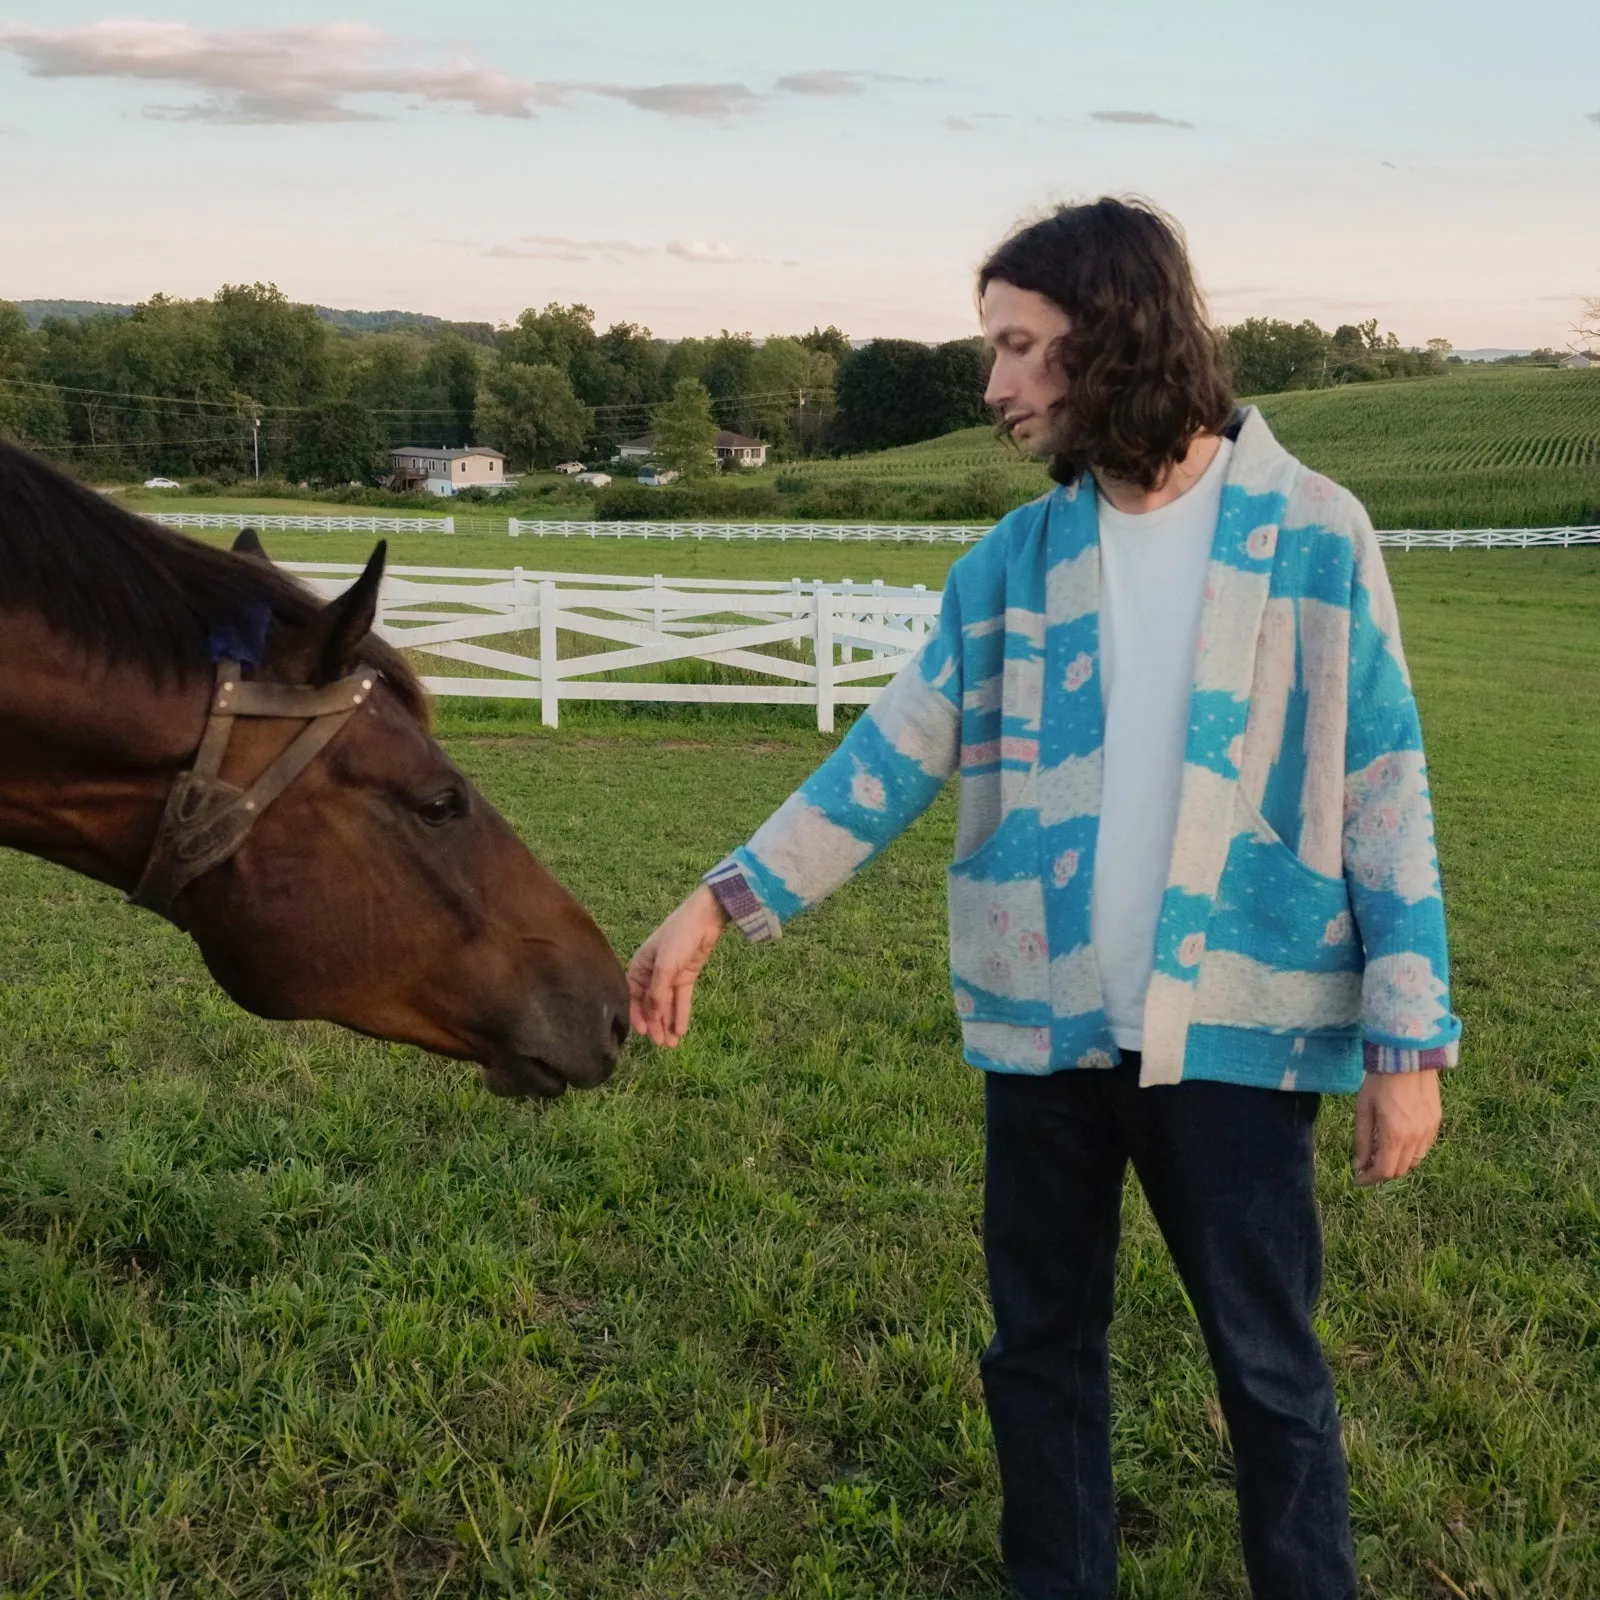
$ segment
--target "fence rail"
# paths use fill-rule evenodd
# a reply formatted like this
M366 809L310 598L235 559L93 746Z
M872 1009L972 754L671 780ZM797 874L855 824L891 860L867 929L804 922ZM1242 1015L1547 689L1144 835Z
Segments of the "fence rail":
M724 540L729 541L762 540L812 542L852 542L975 543L991 531L993 524L958 526L903 524L676 522L634 521L618 522L510 519L507 531L510 537L522 536L579 538Z
M321 516L255 513L181 512L143 512L147 518L165 526L184 528L255 528L259 530L284 529L323 531L367 531L401 533L455 532L454 516L435 517Z
M556 727L563 699L815 705L818 729L831 731L837 705L871 703L889 677L920 648L943 597L921 585L741 581L451 568L397 567L387 571L380 594L376 631L398 647L478 669L487 675L425 675L422 682L435 695L538 699L544 724ZM283 563L326 596L342 590L361 568L341 563ZM737 681L671 681L671 672L690 662L737 672ZM562 656L578 640L601 642Z
M827 543L861 542L969 545L983 539L993 525L671 522L611 522L509 518L504 529L509 537ZM166 527L239 528L456 534L457 517L304 516L271 514L160 511L143 514ZM1442 530L1380 530L1379 545L1407 550L1433 548L1534 548L1600 544L1600 525ZM460 532L499 534L498 519L466 515Z

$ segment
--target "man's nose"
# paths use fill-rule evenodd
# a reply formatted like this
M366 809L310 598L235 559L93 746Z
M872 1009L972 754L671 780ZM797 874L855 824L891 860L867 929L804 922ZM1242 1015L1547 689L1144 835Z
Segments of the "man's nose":
M991 407L1001 407L1009 397L1010 386L1003 373L1001 365L997 362L990 371L984 394L984 402Z

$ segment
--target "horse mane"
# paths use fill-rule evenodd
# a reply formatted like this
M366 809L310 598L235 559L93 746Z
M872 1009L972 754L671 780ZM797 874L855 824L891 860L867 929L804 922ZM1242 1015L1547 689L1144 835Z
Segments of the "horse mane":
M212 666L210 636L267 607L273 624L295 629L321 609L322 601L291 576L262 561L207 546L126 511L22 449L0 442L0 611L35 611L50 628L112 663L136 665L160 682L208 673ZM373 634L366 638L361 652L384 676L413 716L428 724L428 696L401 653Z

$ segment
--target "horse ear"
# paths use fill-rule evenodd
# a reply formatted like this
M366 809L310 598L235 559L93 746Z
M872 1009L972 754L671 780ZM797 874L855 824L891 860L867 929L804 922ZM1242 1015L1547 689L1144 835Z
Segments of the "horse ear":
M302 681L318 687L334 681L348 669L375 622L380 588L386 560L386 541L379 541L361 575L349 589L318 611L286 645L274 665L290 681Z
M261 543L257 530L252 527L243 527L231 546L233 553L271 565L271 560Z

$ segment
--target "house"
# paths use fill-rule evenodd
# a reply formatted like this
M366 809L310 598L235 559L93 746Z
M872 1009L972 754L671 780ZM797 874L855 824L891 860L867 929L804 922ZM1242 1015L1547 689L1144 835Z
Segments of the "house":
M768 446L765 442L750 438L724 428L718 432L713 448L719 464L725 468L759 468L765 466Z
M1559 367L1563 369L1588 369L1600 363L1590 355L1582 353L1576 353L1566 357L1559 362Z
M717 434L713 446L713 452L719 464L725 467L758 468L765 465L769 446L764 442L722 428ZM619 443L616 455L619 460L646 460L654 454L655 443L653 435L644 435Z
M460 449L447 449L427 447L404 447L390 451L393 487L398 490L421 489L438 496L448 496L470 487L497 489L505 488L504 457L499 451L477 446Z
M648 466L638 473L637 482L645 486L663 486L674 481L680 476L676 470Z
M579 461L568 461L556 465L553 470L558 473L567 475L582 474L585 469L585 464Z
M598 488L609 486L612 481L611 475L597 471L585 471L578 474L575 479L576 483Z

